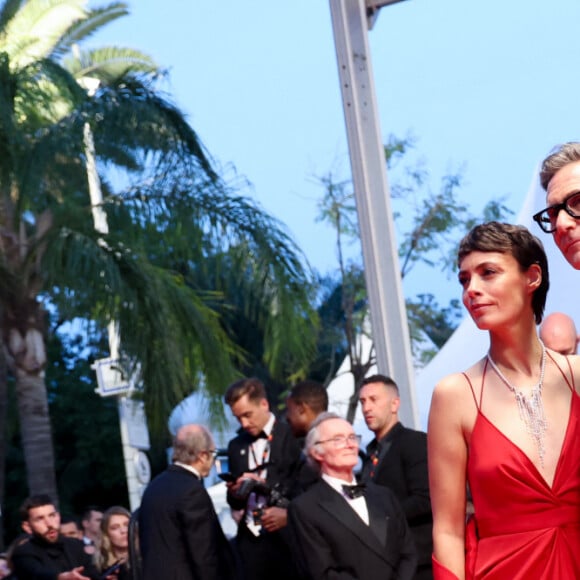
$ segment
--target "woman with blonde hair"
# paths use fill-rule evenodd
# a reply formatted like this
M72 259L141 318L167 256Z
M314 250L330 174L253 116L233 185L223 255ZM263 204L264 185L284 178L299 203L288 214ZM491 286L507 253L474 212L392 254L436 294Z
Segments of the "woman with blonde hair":
M119 506L114 506L104 511L101 523L101 528L102 534L98 549L95 555L96 564L101 573L108 578L117 578L121 580L129 579L128 567L129 563L128 531L131 514L126 508Z
M580 399L577 390L580 386L580 357L562 355L546 348L538 337L536 325L541 322L549 284L547 260L541 242L524 227L491 222L474 227L461 242L458 255L459 273L463 303L478 328L489 333L490 343L488 354L464 372L451 375L440 381L433 394L428 431L430 489L434 521L434 579L439 580L548 580L580 578ZM471 491L475 514L466 524L466 483Z

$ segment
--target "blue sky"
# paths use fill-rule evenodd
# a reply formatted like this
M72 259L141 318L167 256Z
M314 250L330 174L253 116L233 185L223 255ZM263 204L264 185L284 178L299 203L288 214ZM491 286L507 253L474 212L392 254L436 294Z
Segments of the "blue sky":
M517 213L540 160L557 143L580 138L580 45L578 38L580 3L576 0L490 0L478 3L461 0L410 0L382 9L370 35L371 51L383 135L415 135L417 152L424 160L435 188L441 175L462 168L465 181L460 194L475 211L493 197L506 196L506 204ZM167 87L212 154L223 167L233 167L253 184L249 192L262 206L285 223L314 267L325 273L336 266L333 232L326 226L316 222L316 202L322 192L312 178L333 169L348 175L348 157L328 1L318 0L267 1L263 0L163 0L130 0L131 15L107 27L93 40L97 44L110 43L135 47L150 54L171 73ZM459 296L458 284L442 275L438 286L442 294ZM424 274L418 273L409 283L420 289Z

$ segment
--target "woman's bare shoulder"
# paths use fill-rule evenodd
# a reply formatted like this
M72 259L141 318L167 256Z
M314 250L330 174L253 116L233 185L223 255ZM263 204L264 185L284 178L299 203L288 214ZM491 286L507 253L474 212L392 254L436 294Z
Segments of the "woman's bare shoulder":
M481 374L480 367L480 361L465 371L451 374L446 376L437 383L433 393L445 398L451 396L455 397L470 393L470 387L475 388L480 381Z

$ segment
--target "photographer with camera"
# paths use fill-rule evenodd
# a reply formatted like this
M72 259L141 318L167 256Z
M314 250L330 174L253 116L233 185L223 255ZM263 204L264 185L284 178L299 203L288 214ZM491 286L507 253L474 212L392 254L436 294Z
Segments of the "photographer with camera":
M246 580L295 580L297 575L292 563L288 541L287 518L288 503L296 488L297 471L300 464L300 449L287 424L277 421L270 409L263 383L255 377L238 381L229 386L224 398L241 426L238 436L228 443L229 468L233 475L234 480L228 483L228 504L235 510L244 510L239 524L236 543Z

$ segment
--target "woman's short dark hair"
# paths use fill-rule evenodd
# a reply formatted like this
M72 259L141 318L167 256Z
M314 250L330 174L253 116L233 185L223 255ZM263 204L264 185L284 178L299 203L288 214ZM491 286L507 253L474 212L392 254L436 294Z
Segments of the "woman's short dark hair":
M488 252L497 252L509 254L515 258L523 272L527 271L533 263L539 265L541 270L541 282L539 287L534 291L532 299L532 308L534 313L536 324L540 323L543 316L547 294L549 287L549 274L547 258L541 241L530 233L528 229L522 226L491 221L474 227L460 242L458 253L458 265L469 254L475 251Z

